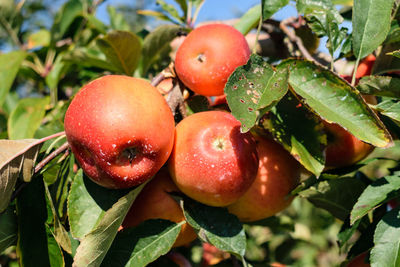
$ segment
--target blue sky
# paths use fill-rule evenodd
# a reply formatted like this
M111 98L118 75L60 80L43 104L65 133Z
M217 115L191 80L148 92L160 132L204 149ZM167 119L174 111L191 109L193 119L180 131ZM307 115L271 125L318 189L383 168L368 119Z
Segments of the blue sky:
M260 3L260 0L206 0L199 14L197 22L202 22L212 20L226 20L240 17L243 14L252 7ZM107 11L107 5L116 5L120 3L125 3L129 0L109 0L100 6L97 12L97 17L106 23L109 23ZM297 16L297 11L295 7L295 3L291 2L290 4L279 11L273 16L274 19L281 20L293 16ZM320 51L327 53L328 51L325 46L326 38L323 38L320 43ZM156 4L156 0L150 0L151 3L148 8L154 10L157 8ZM154 21L150 24L150 28L148 30L163 22L159 21ZM351 31L351 23L345 22L342 26L349 28L350 33ZM167 3L172 4L178 7L174 0L165 0Z
M252 7L260 3L260 0L206 0L199 14L198 18L198 22L213 20L226 20L240 17L242 14ZM120 3L126 3L126 0L110 0L112 1L107 1L99 7L97 14L98 18L108 24L107 5L116 5ZM286 7L277 13L274 17L279 20L290 16L295 16L297 13L294 5ZM149 7L149 9L156 9L156 0L151 0L152 3ZM175 1L171 0L166 0L167 3L176 5Z

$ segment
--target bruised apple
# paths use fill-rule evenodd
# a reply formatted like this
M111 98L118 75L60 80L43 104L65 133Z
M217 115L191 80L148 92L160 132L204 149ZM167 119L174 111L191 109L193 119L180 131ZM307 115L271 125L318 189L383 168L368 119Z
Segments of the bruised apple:
M244 36L237 30L231 26L223 24L209 24L199 27L190 32L178 49L175 61L175 66L176 72L179 78L188 88L197 93L206 96L215 96L224 94L224 88L228 78L237 67L246 64L250 54L250 49Z
M122 228L127 228L136 226L145 220L154 219L162 219L172 221L178 223L185 220L182 209L169 193L174 192L179 192L179 190L171 179L166 169L161 169L156 175L143 189L135 200L127 214L122 224ZM197 236L192 227L186 223L183 224L180 232L174 244L175 247L187 244L194 240Z
M212 206L226 206L234 202L244 194L249 188L253 182L257 173L258 165L258 159L255 140L250 133L240 133L240 123L229 113L221 111L207 111L194 114L184 119L176 126L174 147L168 164L171 176L178 187L184 194L204 204Z
M138 185L151 178L167 160L173 147L174 135L174 119L171 111L165 100L157 90L146 81L131 77L115 75L109 75L97 79L84 86L76 95L72 101L65 115L65 130L68 142L77 160L85 173L95 182L107 188L127 188Z
M271 138L267 137L255 136L257 143L257 149L259 160L259 164L257 176L250 188L240 199L228 207L229 212L237 216L243 222L250 222L260 220L272 216L286 208L292 202L293 198L289 193L299 184L300 172L300 164L279 144Z

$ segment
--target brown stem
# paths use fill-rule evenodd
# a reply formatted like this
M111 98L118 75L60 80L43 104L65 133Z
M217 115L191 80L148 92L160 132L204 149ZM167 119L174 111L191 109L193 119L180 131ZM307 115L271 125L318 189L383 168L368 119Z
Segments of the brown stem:
M158 85L165 79L168 78L175 78L176 76L176 75L173 62L171 62L168 67L167 67L159 73L152 79L151 84L152 85L156 87Z
M166 79L166 78L163 72L161 72L158 74L152 79L151 84L152 85L156 87L158 85L165 79Z
M293 23L298 19L295 17L291 17L281 21L280 25L280 29L287 35L290 41L295 43L303 56L306 59L312 61L317 64L320 65L311 55L305 47L300 37L297 36L294 31L288 28L288 24L289 25Z
M34 173L38 173L41 169L53 159L60 154L67 150L69 146L68 142L65 142L65 143L51 153L47 156L40 162L36 165L34 172Z

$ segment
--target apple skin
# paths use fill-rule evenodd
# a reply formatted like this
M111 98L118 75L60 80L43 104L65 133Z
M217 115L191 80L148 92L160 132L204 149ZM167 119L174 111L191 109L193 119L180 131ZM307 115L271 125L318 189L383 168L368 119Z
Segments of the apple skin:
M174 192L179 192L179 190L171 179L167 169L162 168L156 175L143 189L135 200L127 214L122 224L122 229L136 226L145 221L151 219L162 219L172 221L178 223L185 220L182 209L178 203L169 193ZM182 227L177 239L174 244L174 247L185 245L196 239L197 235L191 226L185 223Z
M246 192L255 179L258 167L258 159L255 140L250 133L240 133L240 122L235 119L230 113L221 111L206 111L197 113L185 118L176 126L174 147L168 164L171 176L178 187L183 193L199 202L207 205L220 207L229 205L234 202Z
M116 75L109 75L97 79L84 86L76 95L67 110L64 122L65 130L68 142L78 162L85 173L95 182L102 186L109 188L127 188L141 184L152 177L162 166L167 160L173 147L174 135L174 119L171 111L165 100L157 90L146 81L131 77Z
M358 139L349 132L337 124L331 123L324 121L323 124L328 136L328 143L325 151L326 159L325 165L327 169L349 166L363 159L369 155L373 150L375 146L365 143Z
M301 171L300 165L283 147L268 136L255 136L257 143L257 150L259 158L259 166L257 176L250 188L240 199L228 207L228 211L238 217L241 222L251 222L260 220L274 215L289 206L293 199L289 194L297 186L299 182Z
M215 96L224 94L224 88L228 78L237 67L246 64L250 54L250 49L244 36L237 30L231 26L220 24L208 24L199 27L190 32L178 49L175 61L175 70L180 80L190 89L196 93L206 96Z
M346 266L347 267L370 267L370 264L366 262L365 262L367 255L368 257L368 252L365 252L353 258Z
M359 79L365 76L371 75L374 63L375 63L376 59L376 57L372 54L369 55L361 61L356 71L356 78Z

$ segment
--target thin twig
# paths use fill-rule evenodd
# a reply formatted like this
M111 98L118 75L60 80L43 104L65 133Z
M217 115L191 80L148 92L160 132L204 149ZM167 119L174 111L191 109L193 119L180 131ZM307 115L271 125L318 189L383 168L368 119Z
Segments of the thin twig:
M314 62L319 65L321 65L319 63L315 61L315 60L305 47L300 37L297 36L294 32L295 31L288 29L288 25L296 21L297 17L291 17L281 21L280 25L280 29L287 35L290 41L295 43L303 56L306 59Z
M47 156L40 162L36 165L34 172L34 173L38 173L41 169L53 159L60 154L67 150L69 146L68 142L65 142L65 143L51 153Z
M35 174L39 172L43 167L58 155L65 151L65 153L68 153L68 150L67 150L69 146L67 142L60 147L54 151L50 154L38 164L35 168L34 172ZM19 185L12 194L10 202L11 202L19 195L23 188L24 188L29 184L28 182L24 182Z

